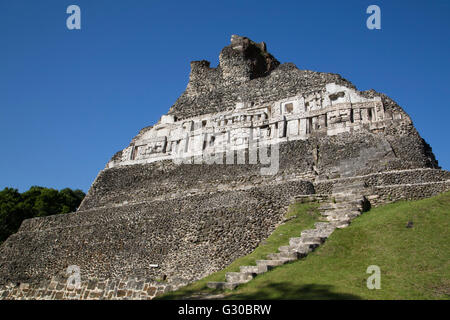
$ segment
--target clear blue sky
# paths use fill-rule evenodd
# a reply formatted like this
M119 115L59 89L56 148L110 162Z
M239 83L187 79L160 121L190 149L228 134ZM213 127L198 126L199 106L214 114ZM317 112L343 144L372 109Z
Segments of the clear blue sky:
M34 184L56 188L72 187L87 191L97 174L115 152L124 148L141 128L154 123L167 111L187 85L190 60L208 59L216 67L220 50L228 44L232 33L247 36L256 41L266 41L269 51L282 62L294 62L299 68L340 74L354 83L360 90L373 89L387 94L399 103L412 118L416 127L432 148L443 168L450 169L449 131L450 71L450 1L322 1L244 1L208 1L65 0L0 0L0 189L9 186L24 191ZM70 31L66 27L66 8L72 4L80 5L82 15L82 29ZM381 30L367 30L365 9L373 3L381 7Z

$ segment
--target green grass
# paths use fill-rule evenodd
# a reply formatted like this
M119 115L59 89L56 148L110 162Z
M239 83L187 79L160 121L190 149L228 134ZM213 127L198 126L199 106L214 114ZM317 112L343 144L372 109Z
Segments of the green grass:
M234 272L239 271L239 266L256 265L255 260L266 259L266 254L277 252L278 247L289 244L290 237L299 237L302 230L308 229L313 227L315 222L319 219L320 215L317 209L319 204L317 203L309 203L301 204L297 203L291 205L286 215L288 221L281 225L264 241L251 253L234 261L234 262L224 269L178 290L167 294L161 297L161 299L179 299L202 292L207 293L220 292L222 291L214 291L206 287L207 282L214 281L225 281L225 276L226 272Z
M334 232L323 245L304 259L278 267L231 291L226 292L226 299L450 299L450 240L449 231L450 209L450 191L439 196L417 201L404 201L386 205L373 209L354 220L350 227ZM241 265L238 260L226 269L164 297L177 299L197 291L201 291L207 281L222 281L226 271L235 271L235 266ZM381 270L381 290L369 290L366 285L366 281L369 276L366 272L368 265L378 265ZM247 265L251 256L275 251L264 250L262 246L249 256L241 258ZM277 229L272 236L276 236L281 228L288 228L292 220ZM413 222L413 228L405 228L409 220Z

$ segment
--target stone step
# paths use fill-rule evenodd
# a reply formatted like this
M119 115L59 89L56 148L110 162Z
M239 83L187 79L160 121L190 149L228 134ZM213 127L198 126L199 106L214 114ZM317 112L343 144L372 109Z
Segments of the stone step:
M342 221L346 220L350 221L356 217L360 215L361 214L351 213L353 214L348 214L332 215L326 216L326 220L330 222L337 221Z
M279 252L284 252L288 253L286 252L291 252L291 248L293 247L289 246L280 246L278 249Z
M337 211L325 216L340 217L344 217L352 215L353 216L357 216L361 215L361 211L353 210L348 210L346 211Z
M227 272L225 278L226 278L226 282L235 283L245 283L253 279L256 274L252 273L244 272Z
M321 211L320 214L325 217L330 216L345 216L346 214L353 213L361 214L362 211L353 209L349 209L347 210L335 210L325 211Z
M322 203L323 205L327 204L331 204L346 203L353 205L361 205L361 203L364 199L362 195L357 195L356 197L355 195L348 197L350 196L338 195L340 194L336 194L334 195L333 196L334 202L330 201L331 202L326 202Z
M311 237L322 238L322 242L328 238L332 233L334 231L334 227L333 229L320 229L306 230L302 232L301 233L301 237L306 237L310 238Z
M267 257L268 259L273 260L281 260L286 259L291 261L295 261L307 255L306 254L294 251L287 252L273 253L268 254Z
M315 228L313 229L302 230L301 234L313 234L318 233L316 234L323 233L327 233L331 231L331 233L334 229L333 225L327 222L319 222L314 224Z
M264 273L271 269L273 267L267 266L241 266L240 268L240 272L243 273L245 273L260 274Z
M302 231L301 234L309 234L314 233L318 231L317 229L306 229Z
M349 219L353 219L361 215L361 212L357 211L353 211L351 212L346 214L346 215Z
M334 230L335 228L336 227L332 224L328 222L316 222L314 225L316 229L323 230Z
M295 247L295 246L310 245L314 246L314 248L315 248L321 244L323 242L321 238L310 238L306 239L302 237L297 237L299 238L290 238L289 245Z
M353 191L352 193L348 192L333 192L331 196L332 200L334 198L336 202L351 201L355 201L363 197L366 192L366 191L362 189L359 191Z
M298 258L288 258L277 256L281 253L272 253L267 255L267 259L277 261L281 260L285 262L283 263L292 262L298 260Z
M357 207L353 206L351 207L342 208L326 209L319 209L319 212L323 215L328 215L334 213L342 213L348 211L357 211L361 212L363 211L363 207Z
M363 206L363 204L350 204L340 205L336 205L332 204L334 205L329 205L317 208L320 210L318 211L323 211L342 210L362 210Z
M333 199L337 202L339 201L337 200L354 201L355 201L363 197L363 195L352 192L332 192L330 196L329 197L332 201Z
M332 194L330 195L330 199L341 200L348 200L350 201L355 200L362 197L363 195L363 191L365 194L365 189L355 190L345 190L341 189L343 190L333 190Z
M283 260L256 260L257 267L258 266L267 266L274 267L282 265L288 262L289 261Z
M315 244L320 245L324 243L327 238L328 237L318 236L303 236L302 234L301 238L303 243L306 244Z
M323 241L322 242L326 240L333 231L331 229L327 230L325 229L321 230L319 229L315 229L317 230L307 231L303 231L300 236L302 237L311 238L319 238Z
M278 248L279 252L291 253L292 252L297 252L301 254L306 255L310 252L313 251L316 246L317 245L313 245L301 244L303 245L287 246L281 246Z
M356 213L356 212L360 214L361 212L361 211L354 208L350 209L338 209L320 212L322 216L337 215L344 215L350 213Z
M331 223L338 229L342 229L348 227L350 224L350 219L346 220L341 220L329 222Z
M355 210L360 211L362 210L362 206L347 206L349 207L345 207L329 208L319 208L319 210L322 214L323 213L338 211L344 211Z
M347 201L332 203L324 203L319 206L319 210L330 210L339 209L354 208L358 208L363 206L363 201L361 200L356 200L354 201Z
M363 191L364 192L366 188L365 186L357 187L352 187L345 186L341 187L333 187L332 191L332 195L340 194L341 195L346 195L350 196L361 195Z
M334 223L337 222L348 221L350 224L351 220L356 216L348 215L340 215L338 216L328 216L326 217L327 221Z
M303 230L300 237L296 237L290 238L288 246L280 246L277 253L271 253L267 255L268 260L256 260L256 266L240 266L240 272L227 272L225 277L227 282L208 282L208 288L219 289L227 289L232 290L241 284L251 281L257 275L289 262L297 260L304 257L310 252L320 245L332 234L335 229L340 229L348 227L352 219L362 214L365 198L356 192L352 194L353 190L348 190L343 187L341 188L336 188L337 192L332 195L336 199L336 202L323 202L319 208L321 214L327 221L318 222L314 223L315 229L311 229ZM298 197L304 199L312 199L310 195Z

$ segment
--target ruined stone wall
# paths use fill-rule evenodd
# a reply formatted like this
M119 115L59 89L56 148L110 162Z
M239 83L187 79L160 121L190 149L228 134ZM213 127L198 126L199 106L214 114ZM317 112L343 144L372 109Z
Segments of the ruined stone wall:
M450 171L427 168L420 168L418 169L413 169L389 171L368 174L344 178L340 178L321 180L317 180L314 184L316 193L321 194L331 194L334 186L340 183L346 183L351 184L355 182L363 182L367 188L381 187L385 186L398 185L437 183L442 183L450 180ZM441 192L445 190L442 188Z
M377 186L372 189L373 196L369 198L371 205L376 206L392 202L403 200L414 200L426 198L431 197L450 190L450 178L449 180L443 181L426 183L406 184L389 185Z
M279 169L275 177L271 175L261 175L261 169L267 166L262 164L248 164L248 149L244 154L246 160L244 164L237 164L237 153L234 153L234 160L227 164L226 155L222 155L222 164L207 165L203 162L195 164L193 159L191 164L175 164L172 160L168 160L139 165L121 166L103 170L96 179L78 210L84 210L98 207L118 205L126 203L135 203L157 199L162 200L183 196L233 190L267 184L273 184L276 179L288 180L292 179L301 180L312 180L315 176L313 169L314 161L309 141L292 141L279 146Z
M415 169L388 171L365 175L316 181L314 185L316 193L321 194L333 194L336 185L360 183L365 187L361 191L369 200L372 206L376 206L401 200L415 200L433 196L446 191L450 190L450 171L426 168Z
M269 184L276 179L301 179L310 181L366 175L375 172L430 167L434 165L424 152L418 152L421 143L419 139L408 140L394 145L383 134L362 131L331 136L315 135L306 140L287 141L279 144L278 171L274 177L261 175L260 169L267 166L260 164L249 164L248 150L244 151L245 164L237 165L237 150L232 164L226 164L225 154L221 155L223 165L208 165L203 162L188 164L177 164L170 160L161 161L138 165L117 166L102 171L89 191L79 210L97 207L119 205L125 203L133 203L153 199L168 199L185 194L197 194L237 189L246 186ZM410 152L399 152L406 149Z
M15 300L19 299L24 300L118 300L129 299L150 300L167 292L177 289L186 284L181 282L175 283L168 283L155 281L151 279L94 279L84 280L77 286L73 285L65 275L47 280L43 280L38 283L11 283L5 286L0 287L0 299L5 300Z

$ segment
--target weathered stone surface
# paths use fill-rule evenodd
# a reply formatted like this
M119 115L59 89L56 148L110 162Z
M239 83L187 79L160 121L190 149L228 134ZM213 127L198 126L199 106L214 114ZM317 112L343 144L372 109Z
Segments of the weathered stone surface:
M82 211L64 216L53 216L48 219L36 219L22 226L19 232L10 237L2 247L1 255L2 267L0 271L1 278L7 281L29 282L35 279L41 279L54 270L64 272L68 265L76 265L80 267L82 279L127 277L131 274L138 276L147 276L157 279L167 275L169 279L180 277L186 280L193 280L222 268L243 254L251 252L254 247L271 233L282 218L290 198L299 193L312 193L314 189L311 183L300 181L291 181L272 186L257 187L240 191L226 191L168 200L161 200L125 205L113 208L101 208ZM90 281L87 285L89 290L98 284L94 281ZM149 268L149 264L158 264L160 268ZM15 256L19 250L21 256Z

